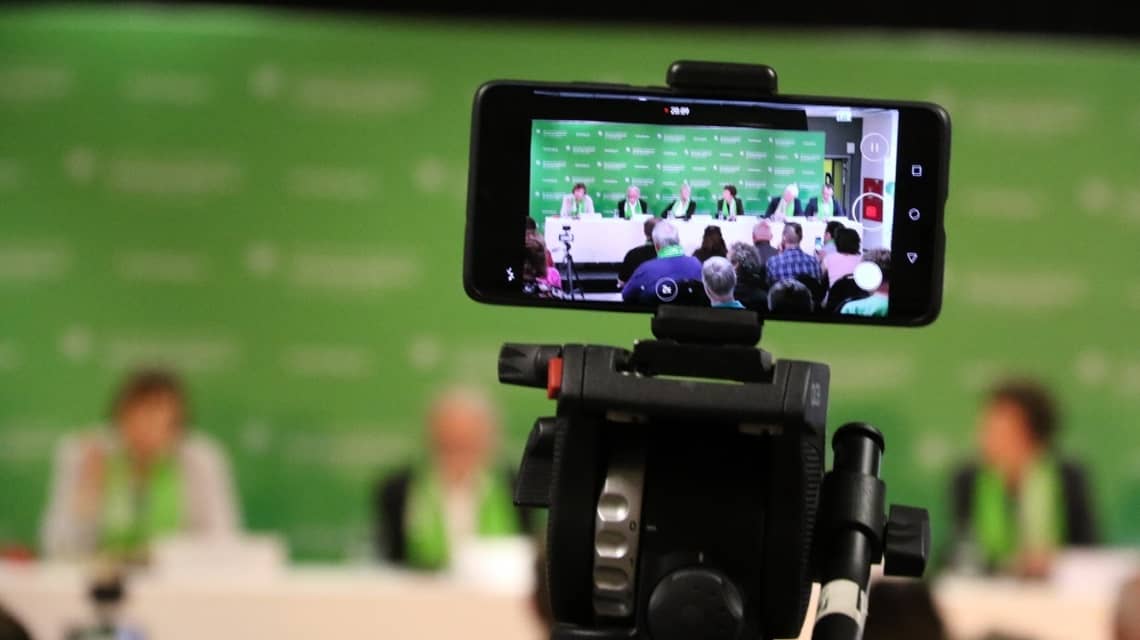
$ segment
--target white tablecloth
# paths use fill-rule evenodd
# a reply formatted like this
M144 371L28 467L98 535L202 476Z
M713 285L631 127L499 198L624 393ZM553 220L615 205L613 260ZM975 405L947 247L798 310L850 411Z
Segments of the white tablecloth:
M558 262L564 257L564 242L559 238L568 232L563 227L569 227L568 233L572 236L571 253L576 263L620 263L629 250L645 242L643 226L647 216L642 215L630 220L616 218L586 217L578 219L550 216L545 221L545 242ZM709 215L695 215L689 220L669 220L678 228L682 246L688 255L701 246L705 228L709 225L719 225L727 246L737 241L752 243L752 231L759 218L752 216L742 216L733 221L715 219ZM822 239L827 222L812 218L792 218L803 227L802 250L814 255L818 239ZM779 248L784 224L779 222L770 222L773 237L771 245ZM863 235L863 228L860 223L840 219L844 224Z

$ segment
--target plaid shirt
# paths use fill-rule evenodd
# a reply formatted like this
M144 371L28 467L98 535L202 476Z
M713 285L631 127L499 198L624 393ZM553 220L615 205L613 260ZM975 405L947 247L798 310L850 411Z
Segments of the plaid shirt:
M817 258L807 254L797 247L784 250L779 254L770 258L766 264L769 286L784 280L795 279L800 275L808 275L822 282L823 278L821 266Z

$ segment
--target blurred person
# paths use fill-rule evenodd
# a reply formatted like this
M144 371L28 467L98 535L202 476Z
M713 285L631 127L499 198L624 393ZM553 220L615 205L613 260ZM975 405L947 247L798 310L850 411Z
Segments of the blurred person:
M785 224L782 236L782 247L779 254L769 259L766 264L768 282L770 286L784 280L793 280L800 276L806 276L821 284L823 280L822 269L818 259L803 252L800 246L803 237L801 224L790 222Z
M1062 547L1069 545L1091 545L1097 541L1092 507L1084 471L1077 465L1062 459L1054 444L1059 419L1053 395L1036 381L1012 379L998 383L985 396L978 422L979 461L964 466L955 473L952 485L952 503L956 548L969 547L980 569L1029 577L1043 577L1049 572L1053 555Z
M744 215L743 201L737 197L737 188L733 185L725 185L722 192L722 198L717 200L717 218L723 217L729 220L735 220L738 215Z
M702 279L705 292L713 308L730 308L743 309L744 305L734 298L734 293L737 282L735 268L725 257L714 256L707 259L702 266Z
M874 264L879 270L881 277L878 287L866 297L848 302L841 307L840 312L842 314L875 317L885 317L889 308L890 272L891 252L887 249L874 249L866 251L863 255L861 262L869 262ZM855 268L858 269L858 263Z
M551 252L545 246L545 242L542 237L538 232L537 228L537 224L533 217L527 215L525 225L527 237L533 236L543 243L547 266L554 266L554 261Z
M762 220L754 225L752 233L753 243L758 253L762 265L767 263L768 260L778 254L779 250L771 244L773 237L770 224L766 220Z
M693 256L703 263L709 258L714 256L727 257L727 247L720 227L715 225L709 225L704 229L702 243L700 247L694 251Z
M64 440L58 448L49 505L43 522L42 547L48 557L81 557L100 553L128 561L145 559L150 543L163 536L186 533L210 537L236 534L240 526L228 465L220 449L204 435L187 428L188 404L183 384L173 373L161 370L142 370L127 376L115 395L110 412L113 426L94 434Z
M0 605L0 640L31 640L31 636L25 627L13 616Z
M642 264L656 257L656 249L653 243L652 234L658 219L650 217L643 224L643 230L646 240L645 244L630 249L626 254L618 273L618 285L620 289L631 278L635 270Z
M770 201L763 217L770 218L781 221L788 217L795 216L803 216L803 211L801 203L798 197L799 191L798 186L794 183L787 185L780 196L773 197Z
M554 266L550 266L547 261L545 243L536 235L529 235L525 243L525 258L522 275L523 288L540 297L555 295L557 290L561 290L562 284L559 271Z
M823 237L823 245L817 254L821 259L825 256L836 251L835 244L835 238L841 228L845 228L843 224L836 220L831 220L826 225Z
M691 186L687 183L683 183L680 188L680 196L669 204L661 213L661 218L676 218L688 220L695 214L696 206L695 202L691 198Z
M513 468L498 464L499 418L490 399L483 393L468 388L452 388L443 391L432 400L426 419L427 454L423 459L399 469L382 480L375 495L379 553L390 563L420 570L446 570L458 548L476 540L526 534L530 529L530 513L513 505Z
M857 231L842 226L836 233L834 244L835 251L825 254L821 261L823 270L828 280L829 288L835 285L836 281L845 276L854 273L855 267L862 261L861 250L861 241Z
M806 285L797 280L782 280L771 286L768 295L768 305L771 312L804 314L812 312L815 305L811 292Z
M949 636L930 590L926 583L920 580L880 578L872 581L868 594L868 612L862 636L863 640L946 640Z
M618 202L617 207L617 216L620 218L630 219L636 215L645 214L650 213L646 201L642 199L639 187L631 185L627 190L626 198Z
M659 301L671 301L666 298L677 293L677 287L685 281L701 281L701 262L691 256L686 256L680 244L679 232L671 222L661 221L653 228L652 237L657 257L647 261L639 266L622 289L623 301L647 304L652 304Z
M587 193L587 186L583 183L579 182L574 185L570 194L564 196L560 213L562 217L572 216L577 217L583 214L591 214L595 212L591 197Z
M746 308L752 310L768 310L768 305L767 301L768 295L765 266L761 263L759 253L754 245L744 242L736 242L730 248L728 259L733 265L736 271L737 282L734 296Z
M805 216L812 217L818 215L823 218L842 217L847 217L846 213L842 205L838 200L834 199L834 188L832 184L828 183L824 183L819 197L811 198L804 212Z
M1117 600L1114 619L1113 640L1140 640L1140 575L1137 575L1126 582L1121 589Z

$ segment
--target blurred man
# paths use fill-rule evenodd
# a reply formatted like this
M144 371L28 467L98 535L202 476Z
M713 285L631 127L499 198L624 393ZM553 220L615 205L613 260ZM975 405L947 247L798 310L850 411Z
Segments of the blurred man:
M874 265L880 275L877 288L869 289L870 296L846 303L840 309L841 314L875 317L885 317L888 313L891 270L891 255L889 249L873 249L863 253L860 263L853 270L857 284L860 280L859 269L866 266L862 263L870 263Z
M686 281L701 281L701 262L691 256L686 256L680 242L678 230L673 224L667 221L661 221L653 228L652 237L656 253L656 257L640 265L622 289L622 296L624 301L646 304L653 304L659 302L671 302L678 294L680 285Z
M729 249L728 259L735 269L737 282L734 297L742 303L745 308L752 310L768 310L767 300L768 292L765 269L760 260L757 248L751 244L743 242L735 242Z
M399 470L381 482L377 496L379 547L384 558L393 563L417 569L440 570L447 569L457 549L477 539L519 535L528 531L528 513L514 507L511 470L497 465L498 419L489 398L473 390L456 388L445 391L433 401L427 415L427 436L428 454L424 460Z
M744 305L734 298L734 293L737 282L735 269L729 260L718 255L707 259L702 266L702 276L705 292L713 308L730 308L743 309Z
M736 216L744 214L743 203L741 199L737 197L737 188L733 185L725 185L722 194L722 198L717 201L717 218L725 217L729 220L735 220Z
M118 390L111 409L112 427L100 433L62 442L57 455L50 501L43 523L43 550L48 556L77 557L98 553L129 561L145 560L150 543L163 536L186 533L208 536L233 535L238 529L238 517L228 466L220 450L201 433L189 433L185 424L188 411L182 384L171 372L147 370L131 374Z
M630 219L635 215L650 213L646 201L639 196L641 196L639 187L630 185L627 190L626 198L618 202L617 209L617 216L620 218Z
M594 208L592 200L587 193L587 189L585 183L576 183L572 189L572 193L565 196L563 198L560 214L563 217L571 216L575 217L585 214L590 214L594 213Z
M643 225L643 229L646 241L644 244L629 250L625 256L618 273L618 287L622 288L627 281L631 278L635 270L642 264L656 257L657 253L652 237L653 230L658 220L651 217L646 219Z
M772 218L778 221L781 221L790 216L799 216L803 215L803 211L801 203L798 197L799 190L797 185L793 183L786 186L781 195L771 199L764 215L765 218Z
M834 199L834 190L833 185L829 183L825 183L822 188L821 196L810 199L806 209L804 215L809 217L818 215L825 219L836 217L847 217L844 209L842 205L838 200Z
M770 287L768 294L768 304L770 312L777 313L808 314L813 311L815 303L811 291L802 283L797 280L783 280Z
M672 202L661 213L661 218L669 218L689 220L695 213L696 204L691 198L691 188L689 184L683 183L680 188L680 197Z
M813 280L818 283L822 283L822 269L818 259L803 252L800 246L802 239L802 227L797 223L785 223L783 231L781 252L776 256L769 259L766 264L769 286L784 280L794 280L802 276Z
M1095 528L1085 475L1078 466L1062 461L1054 445L1059 419L1051 393L1034 381L1012 380L997 384L986 396L978 423L978 435L981 459L964 467L955 474L952 491L956 546L970 546L980 568L1030 577L1043 577L1049 572L1053 555L1064 545L1088 545L1096 542Z
M752 231L753 243L757 250L762 265L766 264L768 260L778 254L779 250L771 244L773 236L770 225L766 220L762 220L754 226Z
M1114 624L1114 640L1140 640L1140 576L1136 576L1127 582L1121 590L1117 601Z

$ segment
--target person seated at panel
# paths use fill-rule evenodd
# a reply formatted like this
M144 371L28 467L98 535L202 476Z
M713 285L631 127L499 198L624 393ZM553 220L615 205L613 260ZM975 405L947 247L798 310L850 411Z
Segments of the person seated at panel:
M533 236L543 243L547 266L554 266L554 261L551 252L545 246L545 242L538 233L537 228L537 224L533 217L527 215L526 220L526 237Z
M701 246L693 252L693 256L703 263L707 259L714 256L727 257L727 247L720 227L715 225L707 225L704 231Z
M683 183L680 188L680 197L671 202L661 213L661 218L677 218L688 220L695 214L696 208L696 203L691 198L691 186L687 183Z
M978 423L979 460L961 466L954 474L951 490L956 561L960 569L981 570L1030 577L1044 577L1049 573L1054 555L1064 546L1093 545L1099 541L1085 472L1078 464L1065 460L1055 443L1060 420L1053 395L1041 383L1027 379L1010 379L997 383L985 395Z
M821 265L816 257L804 253L800 246L802 239L802 228L800 224L793 222L789 222L784 225L781 250L779 254L769 259L766 264L768 283L773 285L783 280L793 280L800 276L807 276L822 284L823 278Z
M726 308L745 309L744 305L739 301L735 299L735 290L737 282L735 268L725 257L714 256L707 259L702 266L702 280L705 292L712 308Z
M208 539L235 536L239 533L239 517L229 469L224 454L212 440L186 426L189 410L183 383L174 373L149 368L128 375L114 395L110 413L111 427L63 440L57 451L50 498L43 522L42 548L46 557L82 559L96 554L126 562L146 561L152 543L163 537L188 534Z
M752 232L753 243L757 251L762 265L766 264L768 260L778 254L779 250L771 244L773 236L769 222L766 220L762 220L754 225Z
M722 194L722 198L717 200L717 209L716 218L725 218L729 220L735 220L737 216L745 214L742 200L737 197L737 188L733 185L725 185Z
M560 273L555 267L547 263L545 244L537 235L530 235L525 242L525 261L523 266L522 279L523 291L536 297L558 297L562 287Z
M866 316L871 317L885 317L888 311L889 301L891 258L890 249L875 249L864 252L860 265L856 265L854 272L856 280L863 287L859 273L861 263L869 263L874 265L880 275L878 286L873 289L867 289L871 292L868 297L846 303L840 310L841 314Z
M691 256L686 256L681 246L678 229L670 221L661 221L653 228L652 238L658 256L638 266L622 290L623 301L645 304L652 304L671 301L671 296L676 295L678 285L686 280L701 281L701 262Z
M735 268L737 281L734 297L742 303L745 308L752 310L767 310L768 289L766 279L766 270L761 261L756 247L746 242L736 242L731 245L728 258Z
M576 183L572 189L572 193L564 196L560 213L562 217L572 216L577 217L583 214L592 214L595 212L591 197L587 193L587 189L585 183Z
M779 221L792 216L803 216L803 211L801 203L798 197L799 190L797 184L793 183L786 186L781 195L771 199L763 217L768 218L772 218Z
M376 489L374 506L378 549L383 559L393 564L420 570L445 570L451 565L460 549L477 541L526 535L531 531L531 513L513 505L513 467L498 462L499 420L494 406L486 395L474 389L457 387L445 390L432 400L426 419L427 453L423 458L399 469L382 479Z
M828 183L824 183L819 197L815 197L810 199L804 213L805 216L812 217L817 215L825 219L835 217L846 218L847 215L841 202L834 198L834 188L832 184Z
M651 217L646 219L643 225L643 229L646 240L645 244L630 249L626 254L618 273L618 288L622 287L632 276L635 270L642 264L656 257L657 253L653 243L652 234L654 228L657 223L657 219Z
M636 215L646 214L650 213L647 203L641 196L639 187L631 185L627 189L626 198L618 202L617 207L617 217L625 219L630 219Z
M861 241L857 231L842 226L836 233L834 244L835 251L825 254L821 260L822 266L827 278L829 288L835 285L836 281L845 276L854 273L855 268L862 260L860 245Z
M811 313L815 305L811 292L806 285L797 280L792 279L779 281L770 288L768 295L768 309L773 313L804 314Z
M844 228L844 224L836 220L832 220L827 222L823 236L823 246L817 251L817 255L820 259L829 254L835 252L835 238L839 229Z

